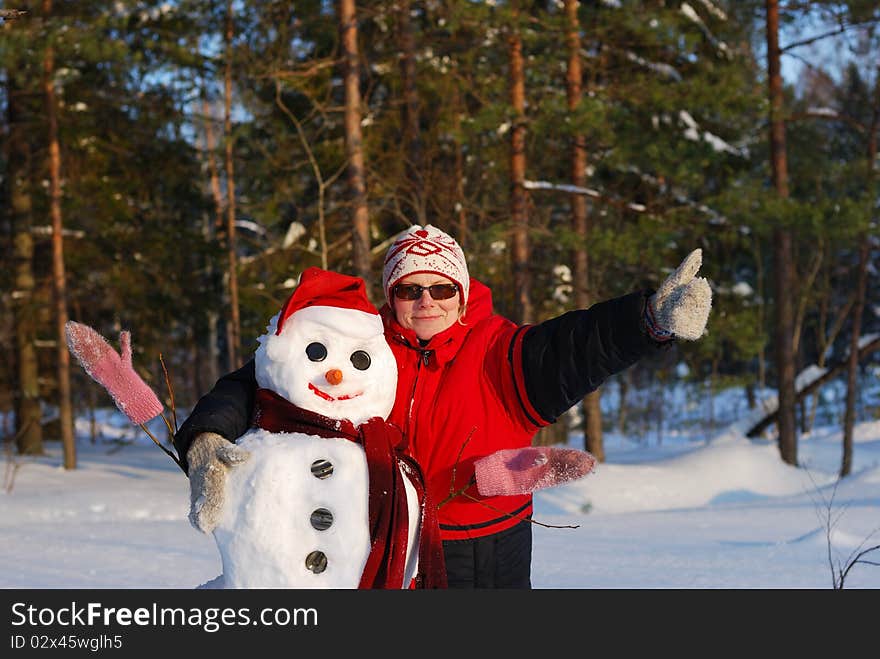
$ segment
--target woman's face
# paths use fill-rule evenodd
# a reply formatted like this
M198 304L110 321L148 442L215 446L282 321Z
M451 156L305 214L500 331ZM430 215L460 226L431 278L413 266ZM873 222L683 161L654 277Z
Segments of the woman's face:
M419 273L404 277L398 284L414 284L425 287L420 297L414 300L406 300L398 298L392 291L392 299L393 309L398 323L405 328L413 330L418 338L422 340L429 340L455 323L459 319L460 297L458 290L451 298L434 300L426 288L436 284L453 284L451 280L441 275L426 273Z

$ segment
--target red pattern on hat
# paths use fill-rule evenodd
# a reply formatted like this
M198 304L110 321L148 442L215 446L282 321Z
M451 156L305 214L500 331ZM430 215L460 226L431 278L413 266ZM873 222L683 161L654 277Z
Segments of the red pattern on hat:
M415 225L399 237L387 251L383 271L383 288L390 304L392 299L391 291L398 282L408 275L426 273L444 276L458 285L461 304L467 304L470 279L464 254L461 248L453 238L444 232L430 225L423 227Z

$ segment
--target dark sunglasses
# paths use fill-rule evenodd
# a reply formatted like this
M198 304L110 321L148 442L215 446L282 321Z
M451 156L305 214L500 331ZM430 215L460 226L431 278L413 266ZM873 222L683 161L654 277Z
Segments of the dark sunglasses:
M407 300L416 300L421 298L423 291L427 290L433 300L443 300L451 298L457 294L459 287L455 284L437 284L425 287L415 284L397 284L394 288L394 294L398 299Z

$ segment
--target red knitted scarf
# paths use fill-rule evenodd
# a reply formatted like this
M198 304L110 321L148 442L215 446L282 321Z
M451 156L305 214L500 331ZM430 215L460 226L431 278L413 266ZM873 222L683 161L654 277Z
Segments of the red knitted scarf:
M417 463L404 453L407 443L399 429L377 416L356 427L348 420L336 420L296 406L271 390L258 388L256 392L254 425L270 432L296 432L328 438L344 438L362 445L366 454L369 478L369 500L368 504L371 548L359 585L360 589L381 588L401 588L403 584L408 536L408 510L406 493L401 469L409 476L421 502L422 522L419 544L419 561L416 588L446 588L445 564L435 505L428 498L422 473Z

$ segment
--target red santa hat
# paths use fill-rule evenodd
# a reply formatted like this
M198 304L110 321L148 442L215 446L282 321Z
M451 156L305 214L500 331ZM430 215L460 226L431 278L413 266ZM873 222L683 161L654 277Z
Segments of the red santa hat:
M310 267L302 273L299 284L282 308L277 321L276 335L280 335L284 323L291 315L304 308L315 306L326 306L357 310L379 316L378 312L373 304L367 299L365 282L360 278L321 269L317 267Z
M400 235L387 251L383 271L383 289L390 305L392 301L392 288L404 277L412 274L425 273L442 275L458 285L461 305L467 304L470 279L464 253L456 241L446 233L430 225L423 226L415 225Z

